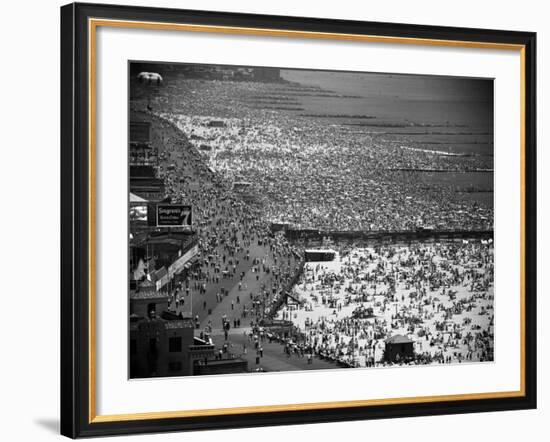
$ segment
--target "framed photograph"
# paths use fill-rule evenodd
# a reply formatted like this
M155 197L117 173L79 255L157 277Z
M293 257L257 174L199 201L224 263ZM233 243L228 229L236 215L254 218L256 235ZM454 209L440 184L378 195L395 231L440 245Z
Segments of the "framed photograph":
M259 426L536 408L536 252L535 33L89 4L71 4L61 8L61 433L70 437Z

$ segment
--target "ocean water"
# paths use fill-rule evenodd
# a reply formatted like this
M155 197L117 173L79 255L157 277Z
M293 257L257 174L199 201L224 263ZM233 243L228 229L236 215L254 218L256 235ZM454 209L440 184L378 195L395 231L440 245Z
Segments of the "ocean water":
M305 108L312 113L329 111L335 114L362 114L375 116L379 120L398 122L412 121L416 123L437 124L464 125L479 132L493 132L493 81L489 79L471 79L451 77L383 74L289 70L283 70L280 75L287 80L307 85L315 86L344 95L361 97L336 99L324 97L305 97L302 101Z

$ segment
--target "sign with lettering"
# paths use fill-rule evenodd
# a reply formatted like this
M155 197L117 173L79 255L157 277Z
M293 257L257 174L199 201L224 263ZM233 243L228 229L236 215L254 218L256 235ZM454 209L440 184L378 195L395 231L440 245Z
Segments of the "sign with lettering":
M165 204L159 204L157 207L157 227L183 227L192 225L192 207L189 205Z

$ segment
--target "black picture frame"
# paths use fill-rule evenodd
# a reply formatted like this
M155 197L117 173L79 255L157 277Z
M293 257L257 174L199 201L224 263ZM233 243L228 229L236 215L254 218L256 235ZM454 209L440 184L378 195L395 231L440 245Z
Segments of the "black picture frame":
M123 434L246 427L448 414L536 408L536 99L536 33L386 23L243 14L174 9L74 3L61 7L61 395L61 434L72 438ZM167 23L179 23L261 29L272 29L318 33L344 34L498 44L522 45L524 53L524 225L524 270L522 283L524 291L524 394L520 396L346 407L189 417L159 417L97 421L93 419L90 389L94 387L90 377L90 257L92 252L89 235L90 220L89 139L89 22L90 18Z

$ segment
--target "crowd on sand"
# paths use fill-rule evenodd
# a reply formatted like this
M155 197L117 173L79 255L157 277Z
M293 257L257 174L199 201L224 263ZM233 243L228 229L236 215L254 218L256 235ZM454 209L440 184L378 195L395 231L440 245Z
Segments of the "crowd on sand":
M164 147L158 175L164 179L167 200L192 204L199 247L198 261L183 283L171 293L171 305L181 310L192 294L216 293L213 298L205 297L194 321L205 326L201 333L249 324L251 339L264 339L260 320L282 301L303 259L303 251L269 229L272 222L287 223L299 228L339 231L361 230L380 231L401 231L428 228L443 230L493 230L493 207L462 197L452 183L426 184L420 177L399 169L443 169L457 172L492 166L492 161L479 157L456 157L419 150L410 150L368 132L352 132L343 127L283 112L263 111L242 106L235 91L211 81L211 86L200 85L201 93L185 90L185 99L174 103L167 89L159 88L150 111L167 130L156 133ZM292 295L298 301L279 310L278 317L294 323L293 333L285 336L266 332L265 339L280 341L287 357L322 357L350 366L369 366L389 363L384 355L386 341L397 334L414 344L414 358L399 363L443 363L493 360L493 249L491 241L455 243L341 247L334 262L306 264ZM238 294L219 324L213 324L208 313L228 296L227 281L232 280L231 289L238 287ZM263 282L251 291L244 279L248 270ZM161 135L177 129L186 139ZM237 88L249 87L244 81ZM249 86L261 90L265 85Z
M391 337L398 336L413 344L414 358L399 362L416 364L488 361L493 359L494 319L493 300L494 262L492 241L488 240L433 244L420 244L366 248L348 247L342 249L334 262L307 263L304 273L294 291L300 301L281 310L279 318L292 320L297 328L295 343L322 357L329 358L354 366L368 366L392 363L385 354L386 344Z
M463 189L449 180L429 180L420 170L466 171L473 167L482 167L483 157L453 157L426 151L411 151L393 143L386 143L378 137L364 134L351 136L346 132L310 119L298 122L287 115L257 117L248 119L217 119L210 117L189 117L184 115L161 114L185 132L212 169L229 182L248 185L247 193L254 195L262 205L265 218L274 222L288 223L298 228L334 231L399 231L429 228L444 230L491 230L493 223L492 205L478 200L464 197ZM212 121L220 121L220 126L211 126Z

